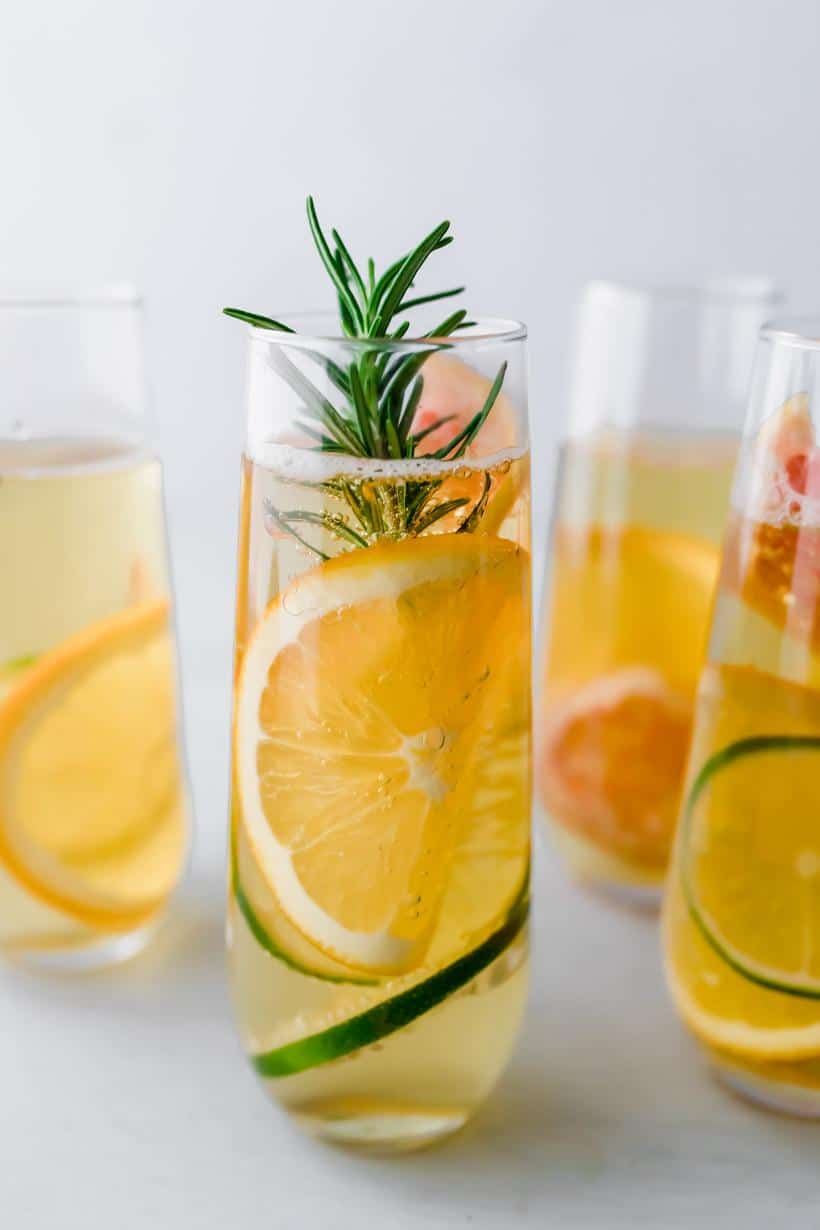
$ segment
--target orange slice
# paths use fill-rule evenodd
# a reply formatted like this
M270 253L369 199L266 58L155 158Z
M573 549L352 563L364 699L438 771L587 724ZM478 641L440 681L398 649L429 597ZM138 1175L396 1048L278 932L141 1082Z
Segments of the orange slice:
M519 547L489 536L442 535L379 545L340 556L298 577L272 604L252 635L240 672L235 719L235 755L244 832L258 870L287 920L317 949L357 970L391 973L416 968L424 957L446 893L459 902L452 925L468 935L489 917L503 916L520 889L528 848L528 697L528 560ZM497 773L487 773L487 759L498 755Z
M554 708L542 734L539 759L539 781L544 804L556 821L627 861L661 869L666 862L674 828L691 727L691 704L671 691L659 672L636 666L597 679Z
M35 897L92 926L124 930L150 915L163 903L179 875L186 839L180 786L172 650L167 624L168 603L164 600L145 603L94 624L40 657L0 704L0 861Z

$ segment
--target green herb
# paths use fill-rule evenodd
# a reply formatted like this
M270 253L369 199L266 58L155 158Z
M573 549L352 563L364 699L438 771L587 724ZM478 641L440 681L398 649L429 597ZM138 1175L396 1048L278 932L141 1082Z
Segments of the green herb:
M454 416L443 415L419 431L412 429L423 388L423 366L432 353L450 348L446 338L473 325L463 308L451 313L420 338L431 343L422 352L391 349L389 343L402 340L409 332L410 320L395 320L415 307L448 299L463 292L462 286L424 294L411 294L417 278L432 255L452 243L449 221L440 222L418 245L377 276L374 261L369 258L363 273L337 230L331 230L329 240L320 224L312 196L307 199L307 217L314 244L335 289L342 334L358 342L373 342L372 347L358 345L347 366L341 366L316 350L299 350L322 368L337 394L332 402L280 347L273 348L271 364L301 399L301 418L297 423L317 451L366 458L390 460L417 460L419 444ZM476 529L489 499L489 482L469 512L466 499L435 501L444 479L423 477L399 482L358 482L342 477L313 486L336 498L346 508L341 514L267 508L272 520L323 559L327 556L304 537L298 526L319 526L350 547L367 546L384 536L397 537L422 533L450 513L465 508L459 528L466 532ZM503 362L479 412L450 440L424 458L452 462L464 456L488 417L500 393L507 366ZM294 330L276 319L239 309L224 308L225 314L260 328L291 334Z

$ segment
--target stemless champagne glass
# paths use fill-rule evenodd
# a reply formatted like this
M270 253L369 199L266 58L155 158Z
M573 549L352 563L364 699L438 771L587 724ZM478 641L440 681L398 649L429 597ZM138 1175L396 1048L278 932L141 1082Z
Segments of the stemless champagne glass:
M238 574L229 940L234 1001L244 1047L267 1091L313 1133L336 1142L385 1151L418 1147L459 1128L487 1095L510 1056L525 1001L529 856L529 465L526 408L525 329L514 323L480 320L463 340L340 340L337 324L310 317L299 334L249 329L247 449L243 462ZM351 455L344 444L361 421L348 394L404 378L406 401L396 420L419 441L404 461ZM319 451L309 415L315 407L341 443ZM494 396L492 412L474 439L468 426Z
M700 1040L714 1068L733 1088L773 1108L820 1118L820 444L820 320L789 322L762 330L743 444L738 463L706 665L700 680L686 788L664 911L664 936L667 979L680 1016Z
M186 800L177 727L176 681L160 466L146 426L140 303L131 293L114 292L80 297L0 299L0 566L5 590L0 608L0 951L58 967L88 967L124 959L140 949L179 878L187 843Z
M574 875L618 900L639 905L657 905L672 836L691 725L693 700L704 646L736 448L756 337L776 298L768 282L751 278L688 287L593 283L581 303L572 385L569 435L562 449L552 541L552 574L545 611L549 620L542 661L537 767L539 793L557 843Z

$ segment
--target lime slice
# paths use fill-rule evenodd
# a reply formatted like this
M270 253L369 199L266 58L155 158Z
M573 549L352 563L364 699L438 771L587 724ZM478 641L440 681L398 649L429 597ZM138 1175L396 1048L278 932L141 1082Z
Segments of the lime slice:
M269 955L297 973L328 982L362 985L374 985L374 980L361 978L311 945L288 921L271 901L269 892L263 882L242 838L241 829L236 824L231 843L231 877L234 900L253 938Z
M796 997L820 1000L820 736L791 734L750 736L730 743L705 761L690 789L681 820L681 882L689 913L709 944L736 973L762 987Z
M529 912L528 877L520 895L505 920L482 943L437 971L420 979L418 974L395 980L393 985L403 989L350 1018L330 1025L306 1036L251 1056L252 1067L264 1078L274 1078L292 1075L335 1060L376 1042L406 1026L469 984L510 946L524 928Z

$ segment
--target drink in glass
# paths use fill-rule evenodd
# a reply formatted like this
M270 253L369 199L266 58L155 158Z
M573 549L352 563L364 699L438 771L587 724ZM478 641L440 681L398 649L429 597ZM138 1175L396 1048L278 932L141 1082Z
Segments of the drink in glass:
M673 833L736 450L737 432L755 335L772 299L768 287L742 281L693 289L593 283L582 302L569 434L560 456L542 662L537 767L538 790L555 839L574 875L620 900L641 905L656 904Z
M0 558L7 591L0 610L0 946L7 955L60 966L91 966L121 959L139 949L164 908L180 874L188 838L177 724L176 680L160 467L145 429L139 302L123 294L60 300L11 300L0 302L2 417L0 421Z
M357 336L334 321L308 318L297 335L246 312L249 321L248 434L242 477L237 610L229 940L234 1001L243 1044L267 1091L313 1133L360 1148L392 1151L417 1147L458 1129L486 1096L509 1058L525 1001L529 856L529 496L524 329L511 323L479 321L469 333L456 332L463 315L419 339Z
M738 465L706 665L700 681L685 792L664 909L664 944L668 982L679 1013L703 1046L714 1068L733 1088L766 1105L803 1115L820 1116L820 448L817 443L820 388L820 329L803 321L763 329L744 441Z

